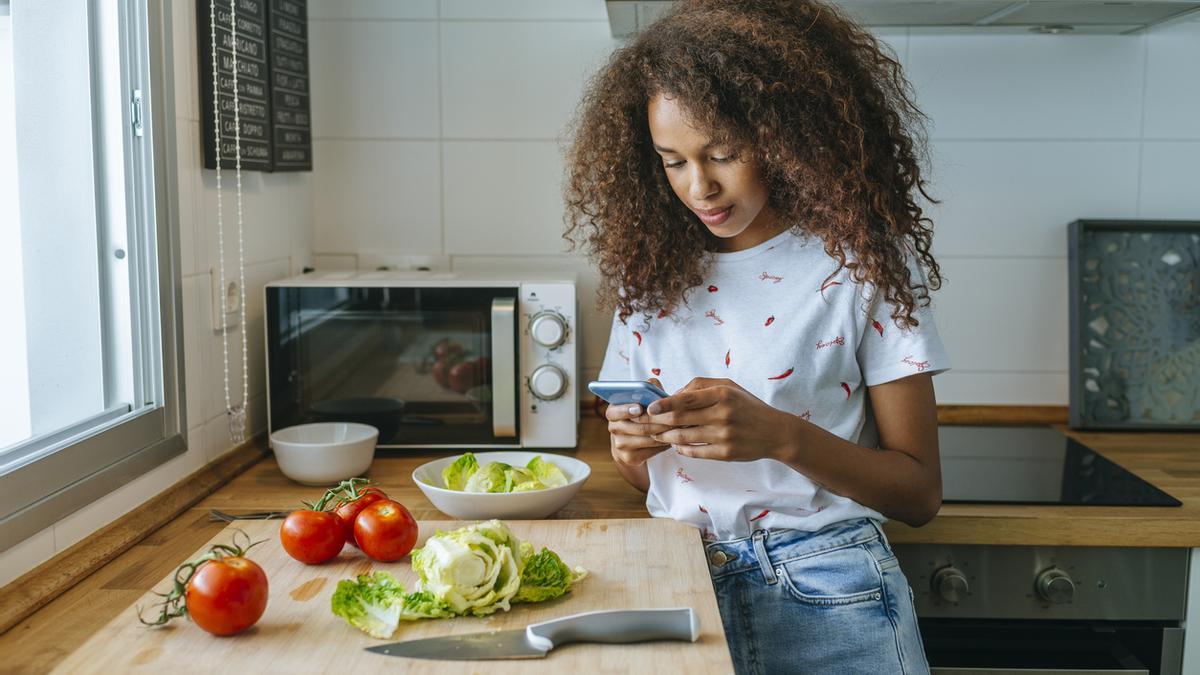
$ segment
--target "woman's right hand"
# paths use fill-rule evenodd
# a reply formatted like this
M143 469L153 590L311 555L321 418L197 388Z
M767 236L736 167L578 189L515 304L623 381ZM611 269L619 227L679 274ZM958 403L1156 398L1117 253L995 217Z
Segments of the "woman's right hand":
M605 415L608 421L608 429L611 437L613 458L623 464L633 467L640 467L651 457L671 447L651 438L651 434L658 434L674 428L668 425L648 423L648 415L639 404L608 405ZM655 379L650 379L657 387L662 385Z

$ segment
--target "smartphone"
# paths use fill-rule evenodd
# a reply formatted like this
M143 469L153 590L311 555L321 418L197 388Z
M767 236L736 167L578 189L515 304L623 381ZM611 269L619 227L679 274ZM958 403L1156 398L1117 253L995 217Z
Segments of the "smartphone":
M593 381L588 384L588 389L593 393L611 404L628 404L635 403L645 407L655 400L667 397L667 392L647 381Z

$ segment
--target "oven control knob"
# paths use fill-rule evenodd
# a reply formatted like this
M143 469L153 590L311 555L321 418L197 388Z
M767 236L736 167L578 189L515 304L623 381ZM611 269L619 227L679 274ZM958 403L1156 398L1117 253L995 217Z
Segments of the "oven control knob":
M549 401L559 398L565 393L567 386L567 375L559 366L552 364L543 364L535 369L529 378L529 384L532 394L537 398L544 401Z
M933 589L945 602L957 603L965 599L969 592L969 586L966 576L959 570L950 565L937 570L932 580Z
M1051 568L1040 572L1036 579L1035 586L1037 594L1045 601L1055 604L1061 604L1069 602L1073 599L1075 588L1073 581L1067 573L1057 568Z
M567 322L559 313L552 311L542 311L533 316L530 321L530 333L534 342L549 349L553 349L564 343L567 336Z

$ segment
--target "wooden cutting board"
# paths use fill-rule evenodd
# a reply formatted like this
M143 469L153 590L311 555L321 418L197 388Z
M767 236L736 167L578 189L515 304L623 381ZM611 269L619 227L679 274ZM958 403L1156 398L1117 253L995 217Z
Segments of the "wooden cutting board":
M691 607L699 614L702 635L696 643L662 642L621 645L574 644L555 649L545 659L500 661L433 661L384 656L366 652L363 648L382 643L349 625L330 611L330 598L339 580L378 569L389 571L410 590L416 579L408 557L397 563L376 563L351 546L329 563L310 567L288 557L278 540L279 521L244 521L230 525L189 560L197 557L213 544L231 542L234 527L240 528L254 540L266 539L247 555L264 569L269 581L269 603L259 623L238 636L214 637L188 621L176 619L165 627L151 628L138 623L135 606L151 609L158 598L149 592L74 651L54 672L71 673L153 672L157 673L208 672L366 673L386 669L409 673L598 673L658 672L731 673L732 666L701 544L694 528L666 519L638 519L610 520L508 521L515 535L541 549L544 545L557 552L568 565L585 567L590 575L565 596L550 602L514 605L511 611L488 616L402 622L392 641L516 628L557 617L600 609ZM451 529L463 523L422 520L418 547L437 529ZM163 593L171 586L169 576L154 586Z

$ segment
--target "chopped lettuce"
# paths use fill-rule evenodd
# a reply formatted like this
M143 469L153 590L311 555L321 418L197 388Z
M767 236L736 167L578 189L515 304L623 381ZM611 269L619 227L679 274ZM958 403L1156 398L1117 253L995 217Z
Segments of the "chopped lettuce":
M334 614L343 618L352 625L374 637L382 639L392 637L401 617L404 589L392 575L386 572L375 572L375 574L358 576L356 581L340 580L331 599L331 607Z
M468 480L479 468L477 461L473 454L469 452L459 457L454 463L444 469L442 475L446 489L463 491Z
M564 486L569 482L563 471L557 465L536 455L525 467L513 466L503 462L494 461L480 467L476 457L468 451L443 470L442 476L446 489L482 493L498 493L521 492Z
M419 591L405 594L401 602L400 615L400 620L416 620L426 618L446 618L455 616L454 612L446 605L440 601L427 591Z
M538 480L547 487L558 487L566 485L569 482L560 468L551 462L543 459L541 456L537 456L528 462L527 467Z
M508 611L512 602L538 602L562 596L587 573L581 568L571 569L551 550L545 548L535 555L533 545L518 539L502 521L492 519L447 532L439 531L412 554L413 568L418 575L417 590L406 593L400 583L388 572L378 572L339 582L331 600L332 612L375 638L390 638L400 621L465 615L484 616L499 611Z
M536 479L533 479L528 481L517 484L513 486L512 492L521 492L539 490L545 489L547 486Z
M511 466L501 462L489 462L473 474L468 480L464 489L468 492L486 493L509 492L511 487Z
M554 552L544 547L541 552L527 558L522 574L521 583L517 593L512 599L513 603L526 602L541 602L559 597L569 591L572 584L584 578L588 572L579 566L574 571Z
M459 614L486 615L501 609L507 611L510 600L519 588L522 562L520 543L500 520L493 520L445 532L439 532L412 554L413 568L419 574L421 590L427 591Z

